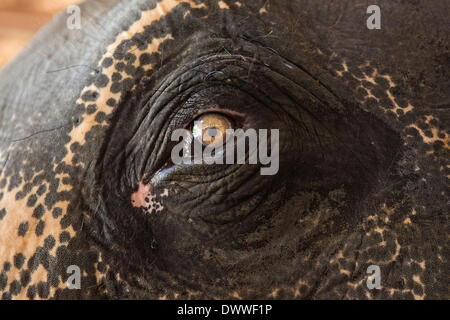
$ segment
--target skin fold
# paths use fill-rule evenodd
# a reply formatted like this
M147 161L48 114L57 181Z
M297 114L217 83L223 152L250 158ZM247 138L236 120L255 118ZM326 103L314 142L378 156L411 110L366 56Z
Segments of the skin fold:
M0 75L0 299L449 299L448 205L450 73L449 34L450 3L445 0L425 1L299 0L295 1L119 0L90 0L81 6L82 29L68 30L64 13L54 19ZM217 111L231 120L238 128L280 129L280 170L275 176L261 176L260 165L174 165L169 158L173 144L169 136L176 128L187 128L199 115ZM382 29L368 30L366 8L374 3L381 7ZM71 264L81 269L81 288L73 291L66 286ZM368 266L380 266L381 289L367 288Z

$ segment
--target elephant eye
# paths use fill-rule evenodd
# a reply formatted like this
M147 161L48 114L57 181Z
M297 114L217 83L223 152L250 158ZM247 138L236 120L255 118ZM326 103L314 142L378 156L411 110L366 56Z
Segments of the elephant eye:
M195 139L202 143L205 146L219 146L223 144L226 140L226 130L233 128L231 120L227 117L223 115L216 113L209 113L201 116L195 120L192 128L192 132Z

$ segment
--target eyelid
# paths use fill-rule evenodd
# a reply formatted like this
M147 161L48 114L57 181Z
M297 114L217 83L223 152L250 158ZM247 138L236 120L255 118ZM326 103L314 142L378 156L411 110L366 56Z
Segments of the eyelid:
M230 124L233 129L235 126L235 121L234 117L222 112L218 112L212 111L214 112L203 112L199 114L194 118L193 122L197 121L203 117L209 115L217 115L225 118Z

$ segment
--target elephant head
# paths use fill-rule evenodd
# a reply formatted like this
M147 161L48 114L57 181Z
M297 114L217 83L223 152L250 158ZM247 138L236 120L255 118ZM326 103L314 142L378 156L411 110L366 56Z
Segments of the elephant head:
M20 55L0 73L0 296L4 299L156 298L179 299L229 298L286 299L416 299L431 298L448 299L448 210L450 73L448 1L377 1L157 0L93 0L80 6L81 29L68 28L65 12L45 27ZM226 129L279 130L277 174L261 175L262 163L178 164L172 160L174 130L194 131L197 120L208 122L221 133ZM367 29L367 7L375 1L381 7L381 29ZM79 271L81 288L67 287L70 267ZM370 289L368 272L374 265L379 271L379 287Z

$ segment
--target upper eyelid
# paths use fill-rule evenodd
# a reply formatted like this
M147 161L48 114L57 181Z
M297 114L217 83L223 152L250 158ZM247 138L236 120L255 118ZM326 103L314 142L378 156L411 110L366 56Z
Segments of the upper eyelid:
M216 114L227 118L233 127L238 123L233 115L231 115L225 111L211 111L205 110L205 112L201 112L194 117L190 124L193 124L196 120L205 115L210 114Z
M245 121L246 116L244 113L240 113L226 108L216 107L211 107L207 108L201 109L199 111L194 117L193 121L204 115L209 113L213 113L225 116L231 120L232 124L237 125L235 124L242 123Z

